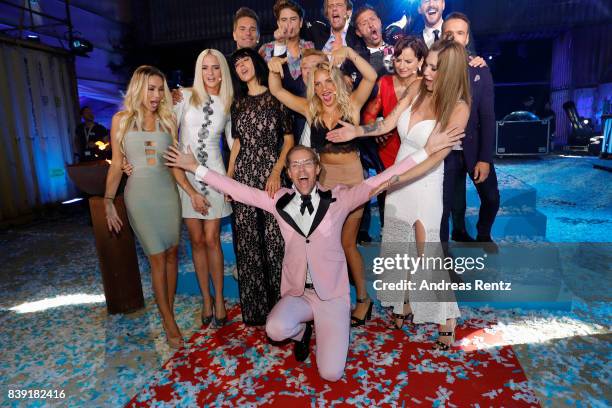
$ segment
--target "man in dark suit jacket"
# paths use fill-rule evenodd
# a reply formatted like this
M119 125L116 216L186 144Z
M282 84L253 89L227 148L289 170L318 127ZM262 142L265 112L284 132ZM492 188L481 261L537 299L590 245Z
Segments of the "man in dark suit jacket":
M490 243L484 247L492 251L496 251L496 247L491 241L491 229L499 207L500 199L495 169L492 161L493 157L495 126L494 101L494 90L492 77L488 67L478 67L468 66L468 72L472 97L471 113L465 132L466 136L462 143L462 150L452 150L445 160L445 166L443 198L444 206L440 232L440 238L442 242L448 242L449 236L449 217L451 210L455 211L453 204L456 190L461 184L465 185L466 172L470 174L480 197L481 204L477 226L478 234L476 240L480 242ZM469 41L469 21L463 13L453 13L446 17L443 27L443 33L445 37L452 36L456 42L466 46ZM465 205L462 214L453 214L453 239L460 241L471 241L464 227ZM463 203L465 203L465 194L462 195Z
M444 21L442 17L445 7L445 0L421 0L417 10L422 17L422 24L417 23L412 34L420 38L426 43L428 50L434 42L442 38L443 30L442 28ZM474 58L470 57L470 66L486 66L485 61L479 57ZM476 55L473 39L470 40L466 46L469 55Z
M330 52L343 46L349 46L365 58L366 52L364 44L360 37L356 34L354 26L350 22L353 4L350 0L324 0L323 5L323 10L329 24L321 21L307 22L302 26L301 36L304 40L311 41L315 44L315 48L326 52ZM358 70L350 61L346 61L341 68L345 75L351 78L353 82L358 81Z
M443 21L442 16L445 6L445 0L420 0L417 10L422 17L423 22L423 26L419 26L423 28L413 35L420 36L429 49L433 43L442 37L442 27Z

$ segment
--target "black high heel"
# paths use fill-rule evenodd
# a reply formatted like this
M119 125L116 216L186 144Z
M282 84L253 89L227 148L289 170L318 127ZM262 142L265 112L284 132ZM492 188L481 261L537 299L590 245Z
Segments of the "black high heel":
M213 312L211 315L205 316L202 311L200 316L201 318L202 326L206 327L209 326L213 319L214 315L214 297L211 297L211 304L212 304L211 308Z
M223 327L227 322L228 320L227 313L227 309L223 318L218 318L216 317L216 313L213 313L213 318L215 326L219 327ZM215 310L216 312L216 307Z
M402 330L404 324L407 320L411 325L413 322L413 318L414 316L412 312L410 312L406 314L392 313L393 318L394 318L393 322L393 326L398 330ZM406 305L410 303L407 300L403 302L403 305ZM397 320L401 320L400 324L397 323Z
M452 331L448 331L442 332L443 331L438 331L438 338L434 343L432 348L435 350L447 351L451 348L455 340L455 332L457 324L455 323L453 326ZM439 338L441 337L451 337L451 340L449 344L442 342Z
M359 318L353 315L351 315L351 327L356 327L360 326L365 325L366 321L371 319L372 312L373 306L373 301L368 297L364 298L357 298L356 301L358 303L364 303L368 300L370 300L370 304L364 318Z

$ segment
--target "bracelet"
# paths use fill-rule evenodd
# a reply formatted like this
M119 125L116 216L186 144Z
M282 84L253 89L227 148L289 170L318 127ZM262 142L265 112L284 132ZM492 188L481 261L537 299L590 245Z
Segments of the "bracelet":
M104 196L104 199L108 199L112 201L112 199L113 201L115 197Z

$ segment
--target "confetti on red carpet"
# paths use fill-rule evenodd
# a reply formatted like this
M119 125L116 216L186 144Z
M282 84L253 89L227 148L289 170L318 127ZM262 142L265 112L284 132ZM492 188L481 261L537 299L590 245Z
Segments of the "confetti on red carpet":
M294 361L292 343L271 344L263 332L253 328L245 328L241 321L238 306L229 309L230 323L222 328L206 328L194 334L186 348L178 351L164 366L151 382L129 402L128 407L163 406L220 406L261 405L291 407L349 404L361 406L484 407L536 407L540 406L511 347L503 344L500 333L489 329L495 322L473 317L460 321L454 348L445 352L431 350L431 345L436 333L436 325L423 325L405 326L403 330L392 329L385 312L375 313L375 318L364 327L353 329L351 336L351 345L344 377L336 383L327 382L319 377L312 354L304 364ZM316 332L311 345L311 352L316 354Z

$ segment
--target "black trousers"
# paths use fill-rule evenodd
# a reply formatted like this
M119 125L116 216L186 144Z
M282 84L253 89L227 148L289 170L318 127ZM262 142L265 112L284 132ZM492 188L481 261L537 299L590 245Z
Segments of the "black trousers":
M452 211L453 221L453 230L459 232L465 229L466 195L466 173L473 180L473 169L467 169L463 152L452 150L445 160L443 188L443 211L440 229L440 238L442 242L449 242L449 218ZM497 178L494 166L491 162L489 175L485 181L475 185L481 202L477 227L478 237L490 238L491 231L500 203L500 197Z

